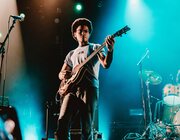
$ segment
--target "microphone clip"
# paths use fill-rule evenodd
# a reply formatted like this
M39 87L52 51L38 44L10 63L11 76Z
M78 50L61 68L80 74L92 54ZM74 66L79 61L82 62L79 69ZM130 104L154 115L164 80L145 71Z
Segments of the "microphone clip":
M25 16L26 15L22 13L18 16L16 16L10 15L10 18L11 16L14 20L18 20L21 21L19 22L24 21Z

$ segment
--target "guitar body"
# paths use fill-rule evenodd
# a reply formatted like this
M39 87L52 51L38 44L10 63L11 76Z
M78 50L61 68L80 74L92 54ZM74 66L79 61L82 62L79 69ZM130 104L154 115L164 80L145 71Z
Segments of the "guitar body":
M75 72L72 74L71 78L67 79L61 81L60 86L58 92L61 96L65 96L67 93L72 91L75 90L76 87L81 83L84 76L87 71L87 68L83 67L80 68Z

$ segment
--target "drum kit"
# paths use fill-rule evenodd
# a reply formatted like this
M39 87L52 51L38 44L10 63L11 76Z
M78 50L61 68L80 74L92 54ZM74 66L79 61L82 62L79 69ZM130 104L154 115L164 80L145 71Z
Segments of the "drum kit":
M149 85L157 85L161 83L162 81L162 77L157 73L151 70L142 70L141 76L146 85L147 93L147 105L149 113L149 123L146 128L145 132L142 134L142 138L146 138L156 140L180 140L180 81L179 83L180 69L178 72L176 78L176 82L172 83L169 83L165 85L162 91L162 100L157 101L154 112L154 118L152 121L152 116L150 98L150 90Z

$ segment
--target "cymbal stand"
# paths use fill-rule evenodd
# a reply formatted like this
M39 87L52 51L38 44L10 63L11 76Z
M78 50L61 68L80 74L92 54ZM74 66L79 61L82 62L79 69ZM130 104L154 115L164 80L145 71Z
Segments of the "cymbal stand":
M151 108L150 95L149 81L147 79L146 83L147 91L147 103L149 114L149 123L145 131L142 135L141 137L145 137L146 139L150 139L154 140L159 133L163 134L161 135L165 137L166 136L162 131L160 127L155 124L152 120L152 112Z

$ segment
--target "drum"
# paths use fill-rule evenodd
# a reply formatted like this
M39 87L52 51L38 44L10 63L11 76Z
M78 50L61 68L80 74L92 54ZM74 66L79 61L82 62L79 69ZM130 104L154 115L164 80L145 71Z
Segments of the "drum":
M175 125L176 131L179 137L180 135L180 109L176 114L174 118L173 123Z
M175 140L177 139L175 138L180 138L180 107L179 105L175 106L170 106L164 103L163 99L162 101L158 101L156 104L154 115L155 114L154 118L157 123L156 124L159 129L160 133L158 140L161 140L161 138L172 138L171 140ZM165 140L169 140L167 139L162 139ZM180 140L180 139L178 139L176 140ZM164 136L165 134L165 137Z
M164 88L163 89L163 99L164 103L170 106L173 106L180 105L180 84L175 85L171 84L166 84Z
M162 122L166 124L173 124L173 121L175 116L179 109L179 106L170 106L165 104L163 105L162 114Z

